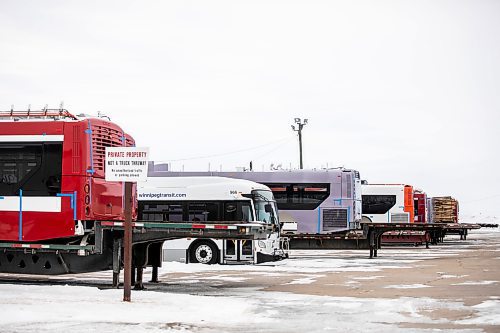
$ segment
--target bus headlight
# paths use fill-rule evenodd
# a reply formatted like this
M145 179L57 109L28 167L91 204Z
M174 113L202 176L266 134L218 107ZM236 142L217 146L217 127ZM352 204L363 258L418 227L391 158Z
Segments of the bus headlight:
M260 240L258 242L258 246L261 248L266 248L266 243L264 241Z

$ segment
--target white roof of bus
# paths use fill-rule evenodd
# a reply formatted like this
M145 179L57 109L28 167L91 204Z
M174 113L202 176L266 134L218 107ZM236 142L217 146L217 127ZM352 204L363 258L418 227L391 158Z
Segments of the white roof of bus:
M252 190L271 190L266 186L252 181L222 177L148 177L146 182L138 182L138 200L233 200L237 199L250 200L242 196L242 194L250 194Z
M257 171L225 172L211 171L197 172L159 171L150 170L149 175L155 178L155 175L166 177L208 176L220 176L233 178L247 179L253 181L267 183L294 183L314 183L323 182L340 183L343 172L351 173L357 171L345 169L329 169L327 170L286 170L264 171L263 172Z
M392 194L396 193L403 192L406 185L404 184L362 184L362 194L370 194L377 195Z

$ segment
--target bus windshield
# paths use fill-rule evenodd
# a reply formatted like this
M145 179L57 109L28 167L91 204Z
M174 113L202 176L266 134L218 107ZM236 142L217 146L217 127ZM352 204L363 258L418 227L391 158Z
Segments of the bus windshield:
M388 212L396 203L396 195L362 195L362 214L384 214Z
M269 224L279 224L276 202L271 191L259 190L252 191L254 204L256 212L257 220L265 222Z

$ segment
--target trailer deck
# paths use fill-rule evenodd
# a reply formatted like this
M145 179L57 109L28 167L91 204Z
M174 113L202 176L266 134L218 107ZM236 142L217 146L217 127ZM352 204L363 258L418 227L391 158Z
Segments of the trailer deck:
M124 230L124 222L110 221L103 221L96 223L94 232L80 240L67 243L32 242L26 243L7 241L0 242L0 272L36 274L60 274L88 272L94 270L105 270L111 268L119 272L121 258L122 238ZM233 221L223 224L215 222L194 223L186 222L156 222L138 221L132 223L132 243L137 252L136 259L137 265L144 265L151 261L157 266L161 265L160 253L163 240L189 237L206 238L217 238L248 239L257 240L266 238L271 226L260 223L244 223Z
M430 243L435 244L442 241L447 233L457 233L461 235L461 239L465 239L469 230L482 228L477 224L458 224L454 223L448 224L401 223L384 223L362 222L360 230L326 234L287 234L290 240L290 249L370 249L370 258L378 257L378 251L381 247L381 239L382 235L388 232L395 232L400 234L413 232L428 233L429 238L425 238L426 247L428 248Z

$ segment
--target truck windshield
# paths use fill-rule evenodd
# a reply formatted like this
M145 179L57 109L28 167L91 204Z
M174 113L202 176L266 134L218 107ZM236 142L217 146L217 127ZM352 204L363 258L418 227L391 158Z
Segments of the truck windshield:
M256 210L257 220L270 224L274 224L278 225L279 223L276 203L274 199L273 195L271 191L259 190L252 191L255 209Z

